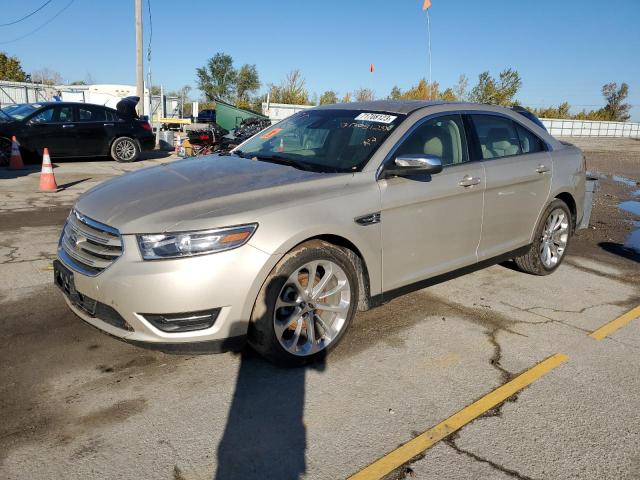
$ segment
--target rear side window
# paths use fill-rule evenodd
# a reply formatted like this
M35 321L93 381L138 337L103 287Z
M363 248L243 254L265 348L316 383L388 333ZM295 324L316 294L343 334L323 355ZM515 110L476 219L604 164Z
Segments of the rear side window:
M546 147L540 138L525 128L517 124L516 123L516 127L520 142L521 149L524 154L546 151Z
M106 113L104 109L87 105L78 107L79 122L102 122L106 120Z
M470 115L476 131L482 152L482 159L489 159L517 155L522 153L520 142L515 123L509 119L502 117L490 115Z

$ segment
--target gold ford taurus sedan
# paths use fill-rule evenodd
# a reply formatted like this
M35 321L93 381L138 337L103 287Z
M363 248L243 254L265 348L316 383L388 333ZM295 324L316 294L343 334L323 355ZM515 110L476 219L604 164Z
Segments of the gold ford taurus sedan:
M576 225L584 224L585 165L579 149L556 140L527 112L476 104L411 101L377 101L326 106L302 111L252 137L230 153L189 159L137 171L101 184L79 198L63 228L54 269L55 283L62 289L70 308L87 322L112 335L140 344L209 351L236 349L247 341L255 350L276 363L296 366L324 356L345 334L356 310L365 310L411 290L508 259L528 274L545 275L554 271L562 261Z

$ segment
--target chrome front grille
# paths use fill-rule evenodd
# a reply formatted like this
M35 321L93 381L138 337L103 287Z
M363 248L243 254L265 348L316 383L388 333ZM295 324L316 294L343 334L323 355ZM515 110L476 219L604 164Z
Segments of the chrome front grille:
M118 230L91 219L74 210L73 209L67 220L60 239L59 252L61 259L71 268L86 275L95 276L112 264L123 252L123 245Z

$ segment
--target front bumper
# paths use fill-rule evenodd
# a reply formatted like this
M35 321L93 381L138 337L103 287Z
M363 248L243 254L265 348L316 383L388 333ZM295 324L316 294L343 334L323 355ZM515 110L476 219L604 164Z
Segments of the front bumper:
M231 346L246 335L248 324L256 297L266 277L281 256L268 254L248 244L236 249L218 253L188 258L147 261L142 260L134 235L122 235L124 253L105 270L93 277L82 274L63 261L65 255L58 252L58 258L73 274L75 289L79 294L97 302L98 310L92 314L65 295L66 301L75 314L90 324L111 335L133 342L141 342L165 348L169 345L184 345L196 342L212 343ZM166 332L157 328L142 316L142 314L176 314L213 309L221 309L212 327L200 330L185 332ZM126 324L113 320L114 314L99 319L104 311L114 311Z

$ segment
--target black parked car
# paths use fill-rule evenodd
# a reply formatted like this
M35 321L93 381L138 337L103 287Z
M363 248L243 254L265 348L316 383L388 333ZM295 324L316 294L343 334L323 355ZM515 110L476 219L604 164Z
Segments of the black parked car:
M204 109L206 110L199 111L197 118L197 123L215 123L216 121L216 111L213 109Z
M6 163L10 157L11 137L15 135L20 145L24 160L39 159L46 146L52 157L81 157L110 155L114 160L121 162L130 162L137 159L141 151L153 149L155 145L155 138L149 123L138 118L135 108L139 97L127 97L119 102L116 110L104 106L82 103L56 102L31 103L0 110L0 163Z

